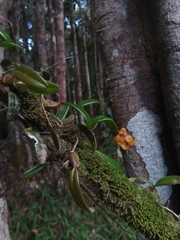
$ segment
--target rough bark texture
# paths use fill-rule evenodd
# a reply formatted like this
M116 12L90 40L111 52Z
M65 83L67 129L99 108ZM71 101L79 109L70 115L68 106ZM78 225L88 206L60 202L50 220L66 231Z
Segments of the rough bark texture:
M35 43L36 45L38 61L38 66L46 68L48 66L47 55L46 49L47 49L46 39L45 20L46 8L45 10L46 5L46 1L44 0L38 0L40 1L36 1L36 22L34 23L36 30L36 35L35 33L36 39Z
M9 240L11 239L9 234L8 221L7 223L8 219L8 211L7 204L5 200L2 196L2 195L1 193L0 202L0 240ZM2 191L2 188L1 189Z
M59 97L59 101L66 101L66 65L65 52L64 33L64 18L63 5L63 1L61 0L55 0L55 15L56 33L56 42L57 54L56 52L57 58L57 64L56 68L57 70L57 77L56 82L59 84L60 88Z
M178 155L179 159L179 170L180 168L180 91L179 93L180 85L180 46L180 26L179 28L180 20L180 2L177 0L172 1L168 0L168 1L162 0L164 1L154 1L155 16L157 33L157 42L159 69L162 83L162 87L164 96L166 109L169 121L173 134L174 140Z
M95 27L98 34L100 48L104 65L105 66L107 85L114 118L120 128L124 126L129 130L137 141L136 145L128 154L123 151L128 176L142 176L154 183L160 178L167 174L167 167L165 161L172 172L175 171L172 166L172 158L173 146L169 145L167 133L168 126L166 119L158 70L157 57L155 43L156 45L156 31L153 31L153 27L156 23L153 17L154 11L153 5L150 0L145 2L139 1L118 1L112 0L100 1L92 1L94 10L95 23ZM159 195L164 202L171 196L171 188L158 188Z

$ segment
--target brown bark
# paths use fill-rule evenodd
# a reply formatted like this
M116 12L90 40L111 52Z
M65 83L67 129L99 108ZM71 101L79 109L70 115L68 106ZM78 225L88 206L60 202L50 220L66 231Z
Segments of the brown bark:
M63 5L63 1L61 0L55 0L55 22L56 36L57 60L57 76L56 83L60 85L59 100L60 101L66 101L66 67L65 52L64 33L64 20Z
M91 83L89 70L88 57L87 49L86 38L86 31L84 19L84 15L83 10L81 6L81 2L79 0L78 3L78 7L79 5L81 19L82 25L82 30L83 46L84 57L85 71L85 76L87 92L87 98L91 99ZM93 116L93 108L91 104L89 107L89 109L90 115Z
M154 183L160 178L167 174L167 169L166 162L172 174L176 173L176 162L172 163L172 153L174 149L172 142L170 144L171 135L169 133L166 115L164 110L163 97L158 70L158 64L156 50L156 33L153 28L156 23L154 17L154 11L152 1L141 2L141 1L118 1L113 0L103 1L92 1L94 10L95 28L98 34L99 44L106 75L106 82L109 93L110 101L114 118L119 128L125 126L137 141L136 146L127 153L123 152L127 172L128 176L142 176ZM159 193L165 201L170 197L171 193L170 188L159 189ZM173 160L177 160L174 153Z
M78 50L77 37L76 28L74 12L74 5L72 0L69 1L70 14L70 18L71 28L73 36L73 45L74 57L75 75L75 85L76 101L78 102L82 101L82 88L81 77L80 70L79 55ZM83 122L83 119L81 115L79 117L79 121L82 122Z
M49 17L50 34L51 40L51 44L50 48L52 52L51 57L50 64L54 66L52 66L53 74L54 78L57 79L57 64L56 66L57 60L57 51L56 40L55 23L55 11L52 5L52 1L51 0L47 0L48 13Z
M157 39L157 48L159 67L165 104L167 114L172 131L177 152L179 160L179 171L180 169L180 96L179 92L180 84L180 46L180 30L179 26L180 20L180 2L176 0L172 1L168 0L169 1L154 1L154 8L156 25Z
M46 39L45 21L46 9L45 11L46 5L46 1L44 0L38 0L40 1L36 1L36 9L35 7L36 13L36 18L35 16L36 22L34 22L34 26L36 29L36 35L35 33L36 40L35 42L37 51L38 61L38 66L46 68L48 66L47 55L46 48L47 50Z

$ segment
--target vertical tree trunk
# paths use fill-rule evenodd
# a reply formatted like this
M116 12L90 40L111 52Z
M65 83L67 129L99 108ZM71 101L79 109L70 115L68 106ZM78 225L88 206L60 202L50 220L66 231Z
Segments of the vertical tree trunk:
M83 101L82 100L82 85L81 81L80 66L79 60L78 47L77 40L76 27L75 23L74 8L73 1L71 0L69 1L70 13L70 19L71 27L73 35L74 58L75 72L75 89L77 102ZM82 115L79 115L79 120L82 124L83 120Z
M47 55L46 48L47 50L46 39L46 34L45 25L46 25L45 21L46 9L45 11L46 5L46 1L44 0L38 0L40 1L36 1L36 21L34 24L34 25L36 28L36 32L35 37L36 35L36 40L35 42L37 51L38 61L38 66L46 68L48 66Z
M166 136L166 130L164 127L166 123L164 119L165 115L160 84L160 80L157 71L156 55L153 50L155 42L153 39L152 25L151 21L153 12L144 12L141 1L129 1L101 0L97 1L93 0L93 4L95 17L95 28L98 33L100 49L101 50L103 62L106 67L106 79L113 115L119 127L126 127L137 141L136 146L131 149L128 153L123 152L128 176L142 176L154 183L159 179L167 174L167 167L164 161L171 161L169 153L172 149L168 150L165 140ZM158 192L162 201L166 202L171 195L171 187L160 187ZM163 141L161 141L160 136L163 136ZM152 33L150 41L148 37ZM142 19L147 16L146 20Z
M56 83L60 85L59 100L60 101L66 101L66 63L65 52L64 33L64 20L63 5L63 1L61 0L55 0L55 6L54 4L55 10L55 21L56 37L57 61L57 76Z
M50 32L51 40L51 48L52 52L51 56L51 60L50 62L52 66L53 64L52 70L54 78L57 79L57 64L56 66L57 60L57 53L56 40L55 23L55 11L52 5L52 1L51 0L47 0L48 13L49 17Z
M91 84L89 71L88 56L87 51L86 36L86 32L84 19L84 15L83 11L81 7L81 2L78 0L78 4L80 11L81 18L82 24L82 30L83 46L84 55L85 69L86 76L87 90L87 98L91 99ZM92 105L88 106L90 107L89 111L91 116L93 116L93 109Z
M179 171L180 169L180 94L179 92L180 86L180 30L179 26L180 20L180 2L176 0L170 1L171 0L153 1L154 5L155 13L156 28L157 36L157 48L159 64L159 67L165 103L166 110L171 128L173 133L174 141L176 147L179 160Z

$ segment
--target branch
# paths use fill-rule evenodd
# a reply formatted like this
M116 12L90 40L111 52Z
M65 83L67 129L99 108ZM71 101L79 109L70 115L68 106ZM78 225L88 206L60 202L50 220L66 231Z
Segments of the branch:
M164 207L150 191L133 185L126 176L118 174L116 170L107 162L103 160L100 156L93 151L87 148L79 135L79 131L71 131L76 126L73 124L64 126L61 121L56 118L53 114L48 111L44 112L44 107L42 107L41 96L29 92L19 93L16 89L16 93L20 100L20 111L18 115L20 120L25 124L32 127L36 131L43 137L46 143L48 151L47 162L58 165L65 174L68 177L74 167L78 167L79 179L83 193L83 195L88 203L89 204L99 211L106 213L111 217L117 221L125 221L136 230L142 233L150 239L169 240L180 239L180 228L179 224L169 212L165 211ZM49 120L59 140L59 150L55 145L49 127ZM79 157L79 163L69 161L70 152L74 151L75 150ZM2 84L0 87L0 100L7 99L7 86L5 89ZM79 141L77 146L73 148L79 137ZM7 100L2 103L7 106ZM10 91L14 91L12 87Z

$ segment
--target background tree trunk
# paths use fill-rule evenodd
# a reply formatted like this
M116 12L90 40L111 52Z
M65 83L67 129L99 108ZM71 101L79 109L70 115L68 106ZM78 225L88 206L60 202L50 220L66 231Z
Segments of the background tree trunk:
M58 85L59 83L60 88L59 97L58 101L66 101L66 59L65 52L64 33L64 20L63 5L63 1L61 0L55 0L54 8L55 10L55 20L56 40L56 44L57 54L56 52L57 60L56 67L57 73L57 77L56 81Z
M46 6L46 1L44 0L38 0L40 1L36 1L36 5L35 10L36 12L34 25L35 29L35 46L37 53L37 63L39 68L41 67L46 68L48 67L47 52L47 44L46 23L46 11L47 13Z

